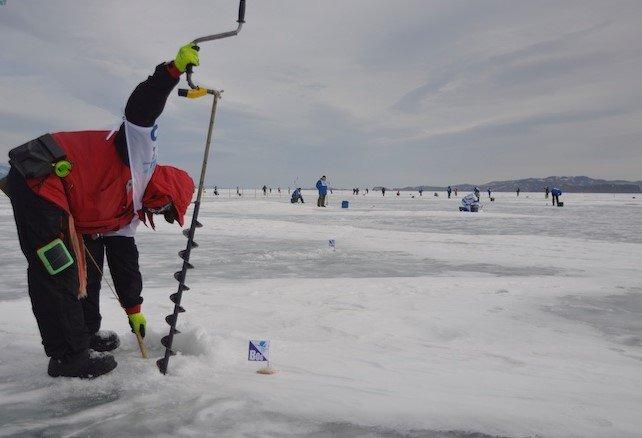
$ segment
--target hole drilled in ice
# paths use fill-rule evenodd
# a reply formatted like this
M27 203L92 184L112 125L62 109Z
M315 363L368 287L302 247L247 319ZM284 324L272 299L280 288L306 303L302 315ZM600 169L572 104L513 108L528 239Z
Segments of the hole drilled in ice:
M180 328L181 333L174 336L173 349L183 355L199 356L211 354L213 346L213 341L206 331L200 327L196 327L188 328Z

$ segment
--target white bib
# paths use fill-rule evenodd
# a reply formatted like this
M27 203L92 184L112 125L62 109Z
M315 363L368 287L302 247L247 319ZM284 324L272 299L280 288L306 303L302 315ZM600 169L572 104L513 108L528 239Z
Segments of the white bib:
M130 224L115 232L106 233L105 235L133 237L137 227L140 222L138 218L137 212L142 209L142 200L147 186L151 178L157 164L157 148L156 143L158 124L151 127L141 127L124 120L125 130L129 160L129 166L132 178L131 181L133 205L134 209L134 218Z

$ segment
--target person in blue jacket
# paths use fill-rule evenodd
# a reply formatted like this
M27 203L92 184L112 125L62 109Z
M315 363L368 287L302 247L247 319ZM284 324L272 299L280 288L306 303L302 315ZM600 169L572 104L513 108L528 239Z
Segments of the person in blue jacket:
M325 175L324 175L317 181L316 185L319 195L317 203L318 208L319 207L326 207L325 203L325 199L327 194L328 188Z
M291 199L291 203L296 203L300 201L302 203L304 203L304 200L301 193L301 188L297 188L292 192Z
M556 204L559 205L559 198L562 194L562 193L561 189L557 188L553 188L551 189L552 201L552 205L555 206Z

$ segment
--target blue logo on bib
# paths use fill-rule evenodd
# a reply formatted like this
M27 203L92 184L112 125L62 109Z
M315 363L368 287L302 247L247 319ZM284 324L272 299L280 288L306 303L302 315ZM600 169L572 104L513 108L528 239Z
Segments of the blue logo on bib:
M150 135L153 142L157 140L157 136L156 131L157 133L158 126L159 125L155 124L152 130Z

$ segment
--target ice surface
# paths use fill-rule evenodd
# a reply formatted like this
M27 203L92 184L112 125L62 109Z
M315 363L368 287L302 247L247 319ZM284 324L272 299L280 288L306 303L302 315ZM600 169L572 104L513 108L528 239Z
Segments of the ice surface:
M169 376L160 376L152 360L141 360L124 316L106 287L103 293L103 328L116 330L124 343L115 354L120 366L111 374L90 382L46 377L46 362L26 292L25 261L19 249L8 200L0 199L0 243L2 273L0 335L0 435L95 436L107 435L206 436L360 436L483 437L487 436L638 437L642 435L642 274L642 202L631 195L564 194L565 208L550 207L541 193L497 193L479 214L457 212L458 200L431 196L410 198L410 193L360 196L334 192L327 209L316 209L314 193L304 191L305 205L291 205L286 194L264 198L247 189L241 200L223 190L220 198L207 197L201 211L204 227L195 235L200 247L191 254L196 270L188 272L190 291L185 294L176 345L181 354L171 359ZM163 317L172 310L168 295L177 289L172 275L181 265L176 254L186 243L176 227L160 222L157 232L141 229L138 240L145 286L144 310L149 322L147 341L151 358L161 357L160 339L167 332ZM247 362L247 339L270 339L275 376L255 375L258 365ZM342 199L350 200L350 209L339 208ZM328 246L328 239L336 239L336 251Z

